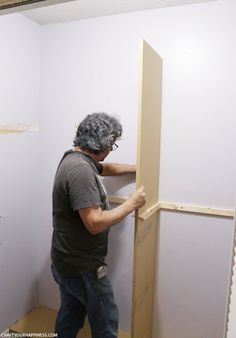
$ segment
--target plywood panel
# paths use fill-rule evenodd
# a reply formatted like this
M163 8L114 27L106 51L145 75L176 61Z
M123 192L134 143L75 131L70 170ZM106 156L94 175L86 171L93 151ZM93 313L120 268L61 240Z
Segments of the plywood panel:
M33 310L29 313L23 318L19 320L9 328L10 333L54 333L54 327L57 314L57 311L44 306L39 306ZM89 325L86 320L84 327L80 332L78 336L80 338L91 338L91 333ZM129 334L123 331L119 331L118 338L130 338Z
M10 333L38 333L36 332L43 333L53 333L54 331L54 325L57 313L55 310L43 306L39 306L30 312L24 317L21 320L21 318L15 323L10 327Z
M137 229L135 236L135 256L136 264L134 273L133 296L133 314L132 333L132 337L139 338L152 338L153 301L154 297L155 275L156 246L157 228L157 213L155 213L147 220L138 220Z
M162 84L162 59L143 39L140 44L140 82L139 105L138 140L136 186L138 188L144 184L147 197L147 201L144 207L137 211L135 217L134 269L133 282L132 324L132 338L152 338L153 301L155 281L155 266L156 252L157 230L157 217L159 197L159 179L160 157L161 108Z
M138 136L137 163L137 168L136 181L137 187L144 185L146 190L147 197L147 202L144 207L139 210L139 214L141 214L159 201L159 178L160 156L160 144L161 122L161 106L162 84L162 59L143 39L140 44L140 78L139 107Z

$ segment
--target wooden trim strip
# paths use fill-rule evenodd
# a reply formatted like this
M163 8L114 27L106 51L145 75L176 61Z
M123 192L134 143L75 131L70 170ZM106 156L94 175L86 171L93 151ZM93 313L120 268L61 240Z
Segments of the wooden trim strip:
M31 4L38 3L46 1L47 0L0 0L0 10L3 10L9 8L17 7Z
M145 212L138 216L139 218L143 220L147 220L150 217L155 213L161 209L161 203L159 202L155 204L150 208L145 211Z
M148 219L152 214L160 210L169 210L181 212L210 215L214 216L223 217L233 218L234 216L234 210L232 209L224 209L211 207L192 205L188 205L170 202L158 202L139 216L139 218L140 218L144 220ZM113 196L109 196L109 202L113 203L118 204L124 203L127 199L127 197Z
M15 133L20 133L28 131L38 131L38 127L37 125L25 124L0 124L0 134Z
M109 194L108 199L110 203L118 204L121 204L125 202L128 198L129 197L114 196L110 196Z
M188 205L180 204L165 202L161 202L161 209L164 210L171 210L185 212L210 215L217 216L234 218L234 210L228 209L224 209L209 207L202 206Z

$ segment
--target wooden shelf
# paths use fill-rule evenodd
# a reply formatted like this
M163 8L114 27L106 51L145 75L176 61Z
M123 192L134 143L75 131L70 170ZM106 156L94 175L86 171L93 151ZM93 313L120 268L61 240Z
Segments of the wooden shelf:
M37 125L27 124L0 124L0 134L18 133L22 133L28 131L38 131L38 127Z

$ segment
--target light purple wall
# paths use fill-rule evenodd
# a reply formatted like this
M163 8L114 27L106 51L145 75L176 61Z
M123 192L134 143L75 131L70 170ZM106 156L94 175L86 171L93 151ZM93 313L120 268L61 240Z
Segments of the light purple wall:
M16 241L27 245L20 250L9 241L8 257L18 258L11 273L13 277L22 270L29 277L28 284L18 283L8 287L5 279L1 290L5 291L5 304L9 298L7 292L12 290L11 304L19 297L21 306L28 297L27 292L39 273L39 290L34 292L35 300L39 294L39 303L58 309L59 295L50 273L51 213L51 193L54 174L59 160L65 150L71 148L76 125L88 113L95 111L112 112L119 115L124 126L124 133L118 150L111 155L110 161L135 163L136 155L138 98L138 42L143 37L163 58L163 99L160 197L162 201L230 208L234 208L236 160L233 155L236 142L235 124L236 30L234 16L236 4L234 0L221 0L207 3L174 7L59 24L42 26L40 39L38 26L28 21L31 28L26 32L33 35L30 49L34 56L30 62L37 65L41 56L41 68L30 68L30 94L22 89L20 97L26 99L11 101L2 96L4 111L13 123L19 114L21 123L31 121L40 125L38 150L39 157L37 179L32 174L35 169L35 148L37 135L32 133L6 136L0 148L17 151L17 162L22 173L26 173L26 167L20 157L24 155L23 149L27 146L30 156L25 156L30 163L23 189L24 175L18 180L16 165L12 167L15 175L9 175L9 165L1 166L5 173L2 184L5 194L13 176L17 187L14 191L17 206L23 204L22 192L28 199L33 211L26 222L25 212L20 212L23 221ZM233 228L232 220L206 216L186 215L162 211L160 219L157 256L157 274L154 319L154 338L222 338ZM121 314L121 328L130 329L130 307L132 272L133 234L133 218L129 217L123 224L112 229L109 254L110 273ZM111 194L126 195L134 189L134 183L129 176L124 179L106 180L106 184ZM14 231L18 226L19 212L14 212L10 198L0 213L6 214L5 225L15 214ZM6 238L13 238L13 228L6 225ZM38 106L38 78L39 69L41 78L40 87L40 101ZM0 262L8 272L10 258ZM34 193L39 188L39 203L35 206ZM4 68L4 86L9 72ZM21 81L17 80L18 88L24 88ZM14 54L13 66L20 52ZM15 165L15 157L10 157L11 162ZM8 316L15 311L10 308ZM38 49L41 40L41 55ZM39 217L35 223L35 212ZM23 68L15 67L20 73ZM37 244L39 251L35 258ZM11 109L5 109L12 103ZM39 121L36 116L39 109Z
M234 129L235 121L235 39L235 26L233 14L235 3L227 0L134 13L86 20L62 24L42 26L42 88L41 115L43 128L41 134L45 176L42 177L44 202L44 224L50 224L49 202L53 177L57 163L63 151L71 146L76 124L88 113L95 111L113 112L119 115L124 126L124 134L118 150L112 154L111 161L135 162L136 154L138 96L138 43L140 38L145 38L164 59L161 171L160 200L219 207L232 207L234 202L235 160L232 154L236 138ZM157 268L157 292L155 302L155 315L154 338L207 338L222 338L227 284L232 230L232 221L220 218L169 213L161 213ZM132 263L132 249L124 250L133 246L133 218L122 227L114 229L111 238L111 253L109 259L116 296L119 301L121 316L121 326L127 330L130 326L130 297L124 296L126 289L131 290ZM58 306L58 294L50 277L46 278L44 272L40 282L40 301L54 307ZM49 272L49 250L51 229L45 226L42 243L42 271ZM121 179L113 181L109 180L105 183L111 193L127 195L133 188L132 183L123 189ZM118 256L112 251L114 247L123 254ZM196 281L201 272L201 280ZM126 179L123 185L130 182Z
M20 134L0 134L0 154L1 159L0 172L0 226L0 300L0 332L27 313L32 307L38 305L38 236L39 232L38 221L38 175L39 171L38 164L38 132L28 132ZM0 16L0 120L1 124L11 123L34 124L38 123L40 65L40 33L39 26L19 14Z

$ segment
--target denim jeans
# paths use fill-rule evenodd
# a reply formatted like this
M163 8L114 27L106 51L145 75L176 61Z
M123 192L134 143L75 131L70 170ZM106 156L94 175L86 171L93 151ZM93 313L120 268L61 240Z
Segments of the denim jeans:
M53 276L60 289L61 303L55 326L55 331L58 335L58 338L75 338L79 331L83 327L86 314L88 318L92 334L92 338L117 338L118 326L118 309L115 303L111 284L106 276L100 279L99 280L94 272L89 272L73 278L63 277L58 273L54 266L52 266L52 270Z

